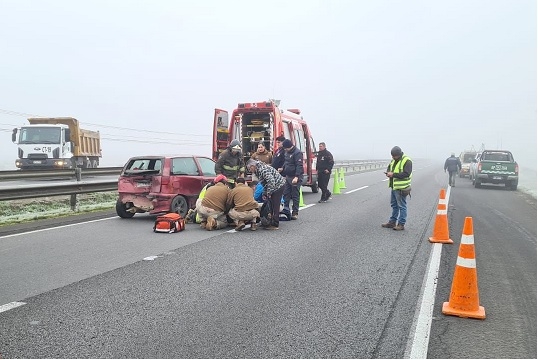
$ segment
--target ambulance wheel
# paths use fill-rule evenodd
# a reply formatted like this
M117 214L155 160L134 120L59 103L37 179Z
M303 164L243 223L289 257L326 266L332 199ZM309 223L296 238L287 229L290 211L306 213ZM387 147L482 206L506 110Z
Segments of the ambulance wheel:
M132 218L135 214L135 213L127 211L127 209L126 204L122 203L118 198L116 205L116 211L117 215L121 218Z
M175 212L179 214L184 218L185 218L189 209L188 203L184 196L179 195L175 197L172 200L170 207L170 212Z
M315 182L311 185L312 193L318 193L319 191L318 185L317 182Z

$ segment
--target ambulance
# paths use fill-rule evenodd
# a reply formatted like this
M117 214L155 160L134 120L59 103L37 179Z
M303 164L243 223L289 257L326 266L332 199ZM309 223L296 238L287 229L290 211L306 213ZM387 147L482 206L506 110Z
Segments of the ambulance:
M307 122L303 118L299 109L280 109L278 99L259 102L247 103L239 103L236 109L232 110L231 117L227 110L215 109L213 129L213 148L212 157L216 162L219 155L234 138L240 140L242 144L242 152L245 162L249 160L252 154L256 152L258 143L262 141L267 149L274 154L277 147L276 138L282 136L291 141L303 153L304 167L303 185L311 188L313 193L317 193L319 189L317 183L316 159L317 153L316 146ZM251 174L246 174L250 178Z

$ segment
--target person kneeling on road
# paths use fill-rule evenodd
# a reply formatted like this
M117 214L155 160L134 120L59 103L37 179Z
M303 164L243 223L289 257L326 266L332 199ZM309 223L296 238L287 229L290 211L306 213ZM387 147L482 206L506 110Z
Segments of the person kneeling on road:
M214 180L215 185L208 188L203 199L198 209L198 211L202 218L201 227L207 230L210 230L226 228L228 225L226 216L228 196L230 190L227 184L228 180L224 175L220 174Z
M229 217L234 221L236 231L240 231L245 227L246 223L251 223L251 230L257 230L256 219L261 215L258 211L258 203L255 201L252 189L245 184L245 179L241 177L236 179L236 186L229 192L227 206L230 209L228 213Z

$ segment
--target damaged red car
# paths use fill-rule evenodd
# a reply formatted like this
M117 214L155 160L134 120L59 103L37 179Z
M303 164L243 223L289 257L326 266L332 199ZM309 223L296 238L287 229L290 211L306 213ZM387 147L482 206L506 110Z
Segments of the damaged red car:
M143 156L133 157L128 160L121 172L118 183L118 189L119 197L116 204L117 215L122 218L131 218L137 213L143 213L158 214L170 212L177 212L184 218L190 208L194 208L201 189L215 178L215 163L211 158L194 155L176 156Z

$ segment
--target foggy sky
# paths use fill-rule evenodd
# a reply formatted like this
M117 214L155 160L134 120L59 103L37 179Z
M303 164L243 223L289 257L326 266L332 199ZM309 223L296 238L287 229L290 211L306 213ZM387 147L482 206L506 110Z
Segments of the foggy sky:
M397 144L412 158L434 158L443 166L446 157L472 147L511 150L521 166L536 168L537 102L537 9L535 0L397 1L372 0L306 1L162 1L98 1L0 0L0 75L0 135L2 142L0 169L13 168L18 149L11 141L11 130L31 116L74 116L85 128L102 132L103 166L123 165L129 156L149 154L195 153L210 156L213 109L233 110L238 103L280 99L283 108L299 108L309 124L316 142L324 141L337 160L390 158L390 148Z

